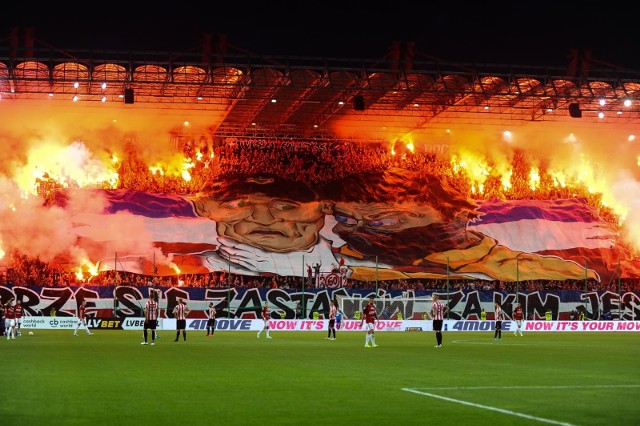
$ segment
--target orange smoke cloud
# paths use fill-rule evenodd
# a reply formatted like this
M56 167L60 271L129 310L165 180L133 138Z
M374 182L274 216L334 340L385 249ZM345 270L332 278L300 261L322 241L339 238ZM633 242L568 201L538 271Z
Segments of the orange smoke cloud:
M3 124L0 137L6 155L0 156L0 254L16 250L48 262L62 255L72 258L77 266L83 267L120 253L155 255L158 263L171 264L146 236L139 236L135 241L126 237L140 229L136 218L130 215L117 216L117 228L109 230L111 238L101 249L82 247L78 244L74 214L78 212L101 213L105 202L92 193L72 192L66 209L47 205L43 196L37 192L38 179L53 182L61 188L88 187L114 188L124 185L117 171L128 150L134 150L139 159L158 173L177 176L186 181L192 179L192 165L177 148L176 139L184 131L203 134L220 118L210 112L117 105L85 105L44 101L15 101L0 103ZM528 190L539 191L548 188L577 188L599 196L603 205L617 214L623 227L623 235L635 248L640 248L640 222L639 211L640 187L639 144L631 134L638 129L613 124L583 125L576 120L556 123L534 122L510 128L505 138L505 129L480 125L456 127L456 122L446 123L447 128L427 127L418 129L409 135L392 133L390 124L387 136L391 147L408 156L433 151L448 162L453 178L465 179L461 182L471 197L482 198L517 194L516 182L526 181ZM359 132L350 136L380 138L379 123L359 121L347 130ZM183 127L189 121L189 130Z

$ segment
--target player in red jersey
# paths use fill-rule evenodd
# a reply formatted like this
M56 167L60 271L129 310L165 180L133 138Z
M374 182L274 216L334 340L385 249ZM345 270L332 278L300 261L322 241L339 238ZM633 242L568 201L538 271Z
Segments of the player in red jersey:
M516 322L517 328L515 332L514 330L514 335L518 336L517 335L519 331L520 336L523 336L522 327L522 322L524 318L524 313L520 303L519 305L519 302L513 312L513 317Z
M6 332L5 319L5 306L3 302L2 304L2 300L0 297L0 336L4 336Z
M206 328L207 332L206 336L213 336L214 332L215 332L216 316L217 312L214 306L213 302L210 302L208 308L208 309L205 313L207 317L207 321Z
M85 330L88 335L94 334L89 330L87 323L86 316L86 300L83 300L78 307L77 312L77 316L78 320L74 332L74 336L78 335L77 333L80 326L82 326Z
M328 326L328 334L326 338L325 339L331 340L335 340L336 336L336 332L335 325L336 321L337 309L334 302L333 299L330 303L329 319Z
M374 298L370 297L367 305L363 309L363 317L361 320L360 326L362 327L363 321L366 325L367 333L365 343L365 348L374 347L378 346L375 342L375 323L378 318L376 308L374 302Z
M15 327L15 336L21 336L21 330L22 320L24 309L20 299L17 299L15 303L14 309Z
M432 327L435 332L436 336L436 340L437 344L434 346L437 348L441 348L443 339L442 336L442 328L444 320L444 316L448 311L448 306L444 303L440 301L438 294L434 293L432 296L431 317L432 319Z
M144 323L143 336L144 340L140 345L147 345L148 341L148 330L151 330L151 345L155 345L155 340L156 336L155 331L157 327L157 322L159 315L159 306L157 301L158 295L156 292L152 292L148 300L145 305L144 312L145 318Z
M265 301L264 305L261 312L261 316L264 323L263 329L257 332L257 338L259 338L262 331L266 331L266 337L267 339L271 339L271 337L269 331L269 325L270 311L268 306L268 302Z
M186 342L186 319L190 311L186 304L185 299L179 299L177 305L173 308L173 313L176 319L176 337L174 342L178 342L180 335L180 331L182 331L183 339Z
M5 333L8 339L15 339L15 318L14 314L15 310L15 307L13 302L14 298L10 298L5 307Z

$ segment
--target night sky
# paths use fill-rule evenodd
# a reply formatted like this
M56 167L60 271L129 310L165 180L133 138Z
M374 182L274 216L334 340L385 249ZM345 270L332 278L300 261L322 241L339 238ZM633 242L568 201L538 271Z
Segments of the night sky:
M534 2L390 2L386 5L319 2L263 2L253 5L246 2L202 3L172 2L171 6L151 3L141 6L146 12L128 11L122 5L93 3L89 14L87 3L76 9L67 4L49 5L5 5L1 18L0 37L5 43L11 27L33 27L38 41L62 49L96 49L144 51L187 51L199 48L204 33L226 36L229 52L248 52L259 55L329 57L360 59L379 59L390 53L392 41L415 42L416 61L436 59L462 63L526 65L564 67L568 64L570 49L589 50L596 66L640 70L640 58L636 44L640 39L638 26L621 18L632 13L622 2L565 4L545 0Z

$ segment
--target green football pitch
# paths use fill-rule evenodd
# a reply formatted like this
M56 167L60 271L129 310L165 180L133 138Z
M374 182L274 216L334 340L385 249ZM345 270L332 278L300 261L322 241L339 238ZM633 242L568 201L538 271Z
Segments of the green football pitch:
M80 425L394 425L636 425L640 424L640 333L529 333L519 338L505 332L501 341L494 341L492 333L444 333L444 347L434 349L435 339L433 332L376 332L376 348L364 348L364 332L339 332L336 340L325 340L326 332L272 332L272 339L256 338L256 332L216 332L215 337L206 337L203 332L187 331L187 341L174 342L175 332L163 330L154 346L140 346L142 331L96 331L92 337L81 331L76 338L71 331L35 331L31 337L26 330L15 340L0 339L2 397L0 401L0 425Z

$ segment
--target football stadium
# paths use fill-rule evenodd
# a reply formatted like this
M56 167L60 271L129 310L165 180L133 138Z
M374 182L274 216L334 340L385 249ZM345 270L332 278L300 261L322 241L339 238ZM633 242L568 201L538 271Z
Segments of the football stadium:
M428 58L412 41L392 42L383 58L258 55L228 44L226 38L204 33L194 49L127 51L59 48L38 38L31 29L15 27L0 42L0 294L3 398L0 403L1 425L185 425L314 424L635 425L639 424L640 286L640 71L595 61L585 52L573 51L566 66L463 63Z

